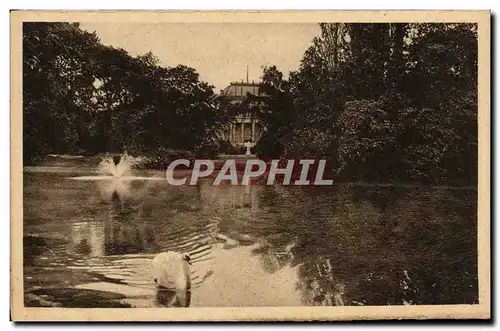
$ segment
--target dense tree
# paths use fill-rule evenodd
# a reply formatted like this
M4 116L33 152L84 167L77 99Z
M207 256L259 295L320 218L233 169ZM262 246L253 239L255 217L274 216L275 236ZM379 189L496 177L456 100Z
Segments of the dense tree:
M95 34L86 33L79 29L77 24L55 23L24 23L23 28L23 132L24 158L25 162L44 154L52 152L64 153L73 151L79 152L86 143L88 125L91 120L92 106L90 99L95 90L93 83L96 66L94 53L98 40Z
M23 52L24 68L23 95L24 107L24 160L26 164L47 153L80 153L115 152L126 149L141 153L149 153L167 148L173 149L200 150L204 145L212 143L227 119L224 111L219 111L220 99L213 93L212 86L199 80L199 76L194 69L182 65L167 68L160 66L159 61L151 52L135 57L130 56L125 50L102 45L96 35L80 30L78 24L58 23L26 23L24 27Z
M476 182L477 167L477 27L472 24L344 24L321 24L321 35L315 38L305 53L298 71L290 73L285 89L281 89L281 99L272 96L266 103L266 111L276 118L266 117L269 131L260 144L270 144L278 154L311 157L311 153L334 160L338 178L348 180L393 181L419 181L433 183L467 184ZM286 132L283 139L274 139L277 132ZM269 73L264 71L264 85L268 85ZM319 138L324 148L313 148ZM280 118L288 120L278 125Z
M260 88L263 96L258 97L254 96L249 98L248 102L259 102L257 117L266 124L265 130L257 146L256 146L258 153L271 157L276 157L282 155L286 140L297 121L297 117L296 108L291 97L288 82L284 78L282 73L274 66L269 67L264 67L264 71Z
M195 70L185 66L163 67L151 52L133 58L125 50L102 45L96 35L79 29L78 24L58 23L25 23L23 45L23 115L24 159L27 164L48 153L93 153L126 149L140 153L153 153L167 149L181 149L199 152L217 148L217 137L230 118L248 109L266 125L256 149L261 156L278 157L321 157L333 161L338 179L379 181L406 180L455 184L474 183L477 176L477 28L474 24L444 24L320 23L320 33L305 52L298 69L285 76L276 66L264 67L261 90L263 95L249 97L241 104L234 104L224 97L215 95L210 85L201 81Z

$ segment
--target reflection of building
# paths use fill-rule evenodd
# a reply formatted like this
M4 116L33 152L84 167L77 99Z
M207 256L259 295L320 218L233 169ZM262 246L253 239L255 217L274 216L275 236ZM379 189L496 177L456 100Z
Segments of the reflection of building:
M240 114L235 118L228 128L223 134L222 138L229 141L234 146L244 146L244 142L249 142L253 147L262 135L262 126L260 121L253 116L249 108L246 109L242 109ZM232 83L222 91L221 89L221 95L227 97L231 103L241 105L247 98L249 94L261 96L260 85L255 83Z
M200 187L201 197L205 206L212 208L224 210L239 209L246 209L256 211L259 209L259 196L262 192L262 187L257 185L237 185L223 184L215 186L207 182L201 182Z

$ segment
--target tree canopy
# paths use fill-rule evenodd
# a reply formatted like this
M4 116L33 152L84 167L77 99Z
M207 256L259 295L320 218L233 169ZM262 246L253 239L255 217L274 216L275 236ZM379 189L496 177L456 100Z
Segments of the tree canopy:
M291 71L287 79L275 66L263 68L263 86L270 97L266 100L264 121L268 129L256 147L260 154L287 157L306 157L327 158L333 163L337 179L360 181L418 181L431 183L474 184L477 176L477 25L470 24L321 23L321 35L315 38L304 54L298 71Z
M23 90L24 114L23 118L24 148L24 162L28 164L48 153L79 153L118 152L126 149L141 153L148 153L162 148L196 150L211 142L225 122L225 112L219 109L219 97L214 94L212 86L199 80L199 75L194 69L183 65L172 67L163 67L151 52L135 57L128 54L125 50L103 45L95 33L89 33L80 29L78 24L62 23L25 23L23 27Z
M321 32L305 52L297 70L284 75L275 64L264 68L260 96L250 96L241 105L234 105L226 97L213 94L213 87L200 80L196 70L183 65L165 68L151 52L133 57L124 50L102 44L96 34L81 30L77 23L39 23L23 24L23 120L24 162L28 164L48 153L83 153L118 152L125 149L138 153L155 153L168 149L204 151L214 145L231 117L248 108L263 122L265 130L255 149L263 157L306 158L325 158L329 160L338 179L352 181L417 181L429 183L475 184L477 172L477 25L468 23L453 24L433 23L320 23Z

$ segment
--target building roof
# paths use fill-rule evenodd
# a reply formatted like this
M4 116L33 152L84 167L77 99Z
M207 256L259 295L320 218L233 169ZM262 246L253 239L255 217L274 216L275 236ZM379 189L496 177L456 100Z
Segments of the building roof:
M260 85L261 84L257 83L232 82L230 85L223 90L221 90L221 95L238 98L242 98L246 97L248 93L256 95L261 95L260 90Z

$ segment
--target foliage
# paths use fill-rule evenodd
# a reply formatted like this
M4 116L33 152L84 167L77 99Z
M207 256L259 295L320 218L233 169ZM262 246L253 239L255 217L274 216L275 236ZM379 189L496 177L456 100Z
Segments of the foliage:
M261 154L269 156L324 157L326 153L330 159L336 160L335 172L338 179L380 181L419 181L429 183L472 184L477 180L477 28L474 24L373 24L321 23L321 32L304 55L298 71L291 72L288 79L274 66L264 69L263 84L270 98L263 100L263 119L267 130L257 147Z
M219 111L221 99L213 93L212 86L199 80L199 76L194 69L181 65L170 68L160 66L159 61L151 52L133 58L124 50L102 45L96 35L80 30L78 24L58 23L26 23L24 27L23 52L24 68L23 95L24 109L24 162L29 163L35 161L37 157L49 153L83 153L116 152L126 149L141 153L154 153L163 148L199 151L215 144L214 138L227 120L226 111Z
M219 153L239 153L227 142L219 141L220 133L233 117L248 110L264 124L263 136L253 150L262 157L326 158L334 162L337 179L355 181L417 181L429 183L475 184L477 176L477 25L467 23L398 24L376 23L320 23L320 33L305 52L298 69L285 76L275 65L263 68L261 96L250 95L243 103L234 104L227 97L214 95L211 85L201 81L195 70L186 66L164 67L151 52L133 58L124 50L102 45L95 34L80 30L77 23L24 23L23 30L23 118L24 160L27 164L48 153L80 153L118 152L125 149L138 154L148 154L155 158L154 164L162 165L170 158L160 156L158 151L189 150L199 157L214 157Z
M183 150L174 150L161 147L158 150L152 151L145 157L141 161L135 168L140 169L166 169L170 163L178 159L194 160L195 156L194 154ZM179 165L179 169L182 169L183 165Z
M264 97L254 97L250 96L249 102L259 102L258 113L255 115L266 125L266 129L263 133L256 147L257 154L273 157L279 156L286 142L286 138L297 119L296 109L288 87L288 82L284 79L282 73L274 66L270 67L265 67L261 87L261 93L265 95Z
M382 175L387 162L387 152L392 153L394 152L395 141L394 126L389 117L389 113L384 105L382 101L364 100L351 101L346 103L338 124L342 130L340 135L338 153L338 171L344 171L348 178L357 179L373 179ZM368 176L374 178L366 178Z
M79 151L87 142L88 131L94 110L90 101L91 97L95 90L93 83L93 76L96 69L95 56L95 48L98 42L96 35L81 31L76 24L50 23L25 23L23 27L23 130L24 160L27 162L45 154L54 152L67 153L73 151Z

